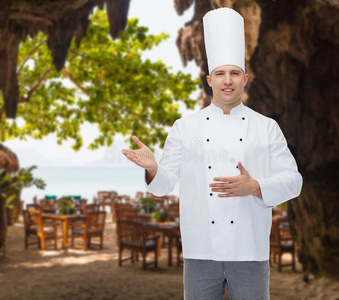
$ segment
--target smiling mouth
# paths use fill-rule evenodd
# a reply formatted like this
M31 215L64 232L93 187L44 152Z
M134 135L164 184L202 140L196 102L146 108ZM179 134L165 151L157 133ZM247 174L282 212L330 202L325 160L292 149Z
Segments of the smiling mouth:
M229 93L234 91L234 89L228 88L224 89L221 90L224 92Z

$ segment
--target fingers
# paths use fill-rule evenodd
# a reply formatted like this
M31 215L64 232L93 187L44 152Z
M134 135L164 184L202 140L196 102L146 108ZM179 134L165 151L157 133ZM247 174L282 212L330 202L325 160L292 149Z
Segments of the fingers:
M234 188L232 187L221 187L219 188L212 188L211 191L216 192L228 192Z
M123 149L122 148L122 153L130 160L135 163L138 163L136 162L137 156L137 150ZM132 139L135 144L140 148L146 147L136 136L132 136Z
M212 183L208 186L211 187L220 188L235 187L236 185L235 181L234 183L228 182L224 182L226 183Z
M132 136L132 139L135 144L140 148L144 147L145 146L136 136Z
M123 149L122 152L127 158L129 158L135 155L134 152L136 150Z
M212 193L213 192L224 193L234 192L233 191L237 190L237 186L235 185L226 185L228 186L223 186L211 188Z
M144 164L142 160L135 150L123 150L123 154L132 162L141 167L144 167Z
M218 197L223 198L231 197L235 197L236 195L232 193L226 193L222 194L219 194Z
M242 164L239 160L238 164L238 168L241 174L246 175L249 173L247 171L243 166Z
M216 177L212 179L215 181L229 182L233 182L236 181L236 177Z
M123 149L122 152L128 159L134 162L135 158L136 160L136 155L135 150Z

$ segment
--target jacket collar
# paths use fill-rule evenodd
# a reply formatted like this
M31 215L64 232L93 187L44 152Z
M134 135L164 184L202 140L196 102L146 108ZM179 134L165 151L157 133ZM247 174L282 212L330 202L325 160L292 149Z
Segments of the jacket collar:
M232 109L231 108L230 115L235 115L242 114L244 109L244 106L242 102L240 104ZM214 104L212 100L212 103L210 105L211 110L215 113L220 114L224 114L223 110Z

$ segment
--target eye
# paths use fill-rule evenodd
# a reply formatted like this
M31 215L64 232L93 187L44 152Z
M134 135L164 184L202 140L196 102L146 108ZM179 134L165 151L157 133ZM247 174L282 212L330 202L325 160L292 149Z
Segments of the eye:
M231 75L238 76L240 73L236 71L235 71L231 73L233 74Z

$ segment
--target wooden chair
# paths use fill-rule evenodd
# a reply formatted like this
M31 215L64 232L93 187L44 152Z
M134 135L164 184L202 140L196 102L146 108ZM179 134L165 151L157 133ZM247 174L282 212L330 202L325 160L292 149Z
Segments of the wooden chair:
M172 204L168 204L167 207L168 210L170 214L174 216L175 218L179 218L179 203L170 203Z
M113 202L121 204L126 204L131 202L131 197L128 195L120 195L115 197L115 201Z
M172 203L178 203L179 201L179 197L175 195L167 195L166 197L168 201L170 201Z
M43 211L43 212L48 213L55 213L57 210L57 201L54 199L41 199L38 201L40 206L42 207Z
M116 223L118 219L119 220L125 220L140 221L138 215L138 210L135 209L129 206L117 205L117 207L114 212L113 219L113 223ZM117 245L119 246L118 226L116 226Z
M120 209L128 208L132 208L132 204L128 203L120 203L114 202L111 207L112 217L113 223L116 223L117 221L117 210Z
M47 205L46 206L50 205L51 206L55 204L55 199L48 199L42 198L44 199L41 199L38 201L41 206Z
M271 254L273 257L273 262L276 263L276 256L278 256L278 270L280 273L283 267L288 266L292 266L293 271L295 271L295 244L291 236L288 234L283 235L284 227L287 226L287 232L288 230L288 224L284 222L273 221L271 230L270 241L270 265L271 263ZM292 262L283 264L282 261L282 255L285 253L290 253L292 256Z
M52 238L54 241L54 249L56 250L57 248L57 232L58 222L48 223L46 223L44 219L43 219L40 211L39 210L35 210L29 209L28 211L30 220L31 220L34 225L37 229L37 234L40 240L40 246L42 250L44 250L48 247L49 247L53 246L53 245L47 245L46 246L45 241Z
M104 210L105 210L106 205L107 206L111 207L113 202L114 202L115 196L112 192L108 191L100 191L96 194L98 195L97 200L99 205L101 205L103 211Z
M117 227L118 225L119 249L119 266L122 266L122 262L130 259L133 264L134 262L134 257L138 258L137 254L140 252L143 258L143 264L142 266L144 270L148 265L152 265L154 264L157 268L158 258L158 246L160 235L151 235L143 223L137 221L125 220L118 220ZM154 262L147 262L146 257L148 252L154 252ZM125 249L131 251L131 256L123 259L122 254Z
M91 204L87 205L84 205L82 211L80 212L84 215L86 215L91 212L100 211L100 205L98 204ZM73 220L72 222L73 224L82 225L84 223L83 220Z
M43 209L41 205L32 203L28 203L30 204L26 204L26 210L37 210L41 212L43 212Z
M137 191L135 196L135 200L137 201L141 201L139 200L144 196L144 192L140 191Z
M117 220L132 220L137 221L138 219L138 210L135 209L131 207L120 207L116 208L116 212L115 210Z
M43 207L41 205L32 203L30 204L26 204L26 209L29 210L37 210L41 212L42 213L44 213ZM44 223L47 224L51 224L55 223L55 220L51 219L44 219Z
M25 244L25 249L28 249L28 246L31 245L38 245L39 248L40 246L40 242L39 238L37 234L37 227L31 219L30 216L29 212L27 210L23 210L23 214L24 226L25 234L24 238ZM35 237L35 241L29 242L29 240L32 236Z
M88 200L86 199L80 198L82 199L75 199L74 202L74 206L76 210L80 212L80 214L84 214L85 207L87 203Z
M146 191L145 196L147 198L153 198L154 195L151 193Z
M98 204L88 204L86 205L85 205L83 213L85 216L88 213L96 211L100 211L100 205Z
M165 203L165 199L163 198L158 197L154 196L153 199L155 203L156 207L156 209L165 209L166 207Z
M87 217L85 223L81 224L71 223L71 248L78 248L83 249L85 252L89 246L90 248L92 245L99 246L103 250L103 236L106 217L106 211L93 211L91 212L87 212ZM93 243L92 244L91 239L95 237L99 237L101 243L97 244ZM73 242L77 238L81 238L83 241L83 245L77 245Z

